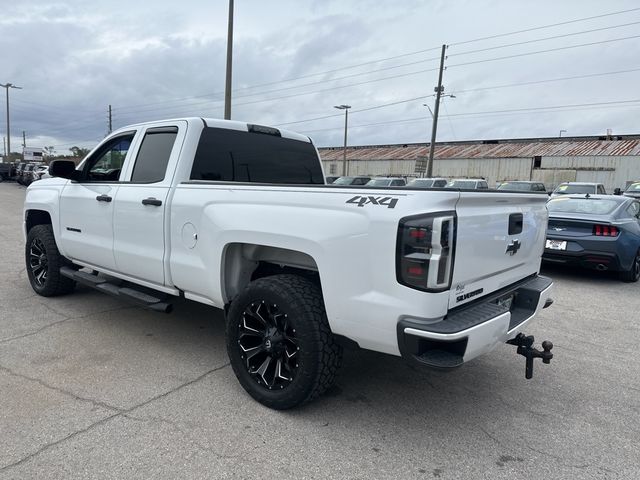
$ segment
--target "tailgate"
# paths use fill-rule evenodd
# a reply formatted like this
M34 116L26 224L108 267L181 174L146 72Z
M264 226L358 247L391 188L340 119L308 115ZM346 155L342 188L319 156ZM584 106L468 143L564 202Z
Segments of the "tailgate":
M459 306L509 285L521 279L538 272L545 242L547 221L546 195L484 192L478 193L462 192L456 207L457 221L457 231L453 275L448 308Z

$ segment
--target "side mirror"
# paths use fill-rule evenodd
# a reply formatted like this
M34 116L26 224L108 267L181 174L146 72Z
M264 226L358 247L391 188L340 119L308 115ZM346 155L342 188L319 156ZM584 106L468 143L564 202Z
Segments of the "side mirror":
M620 188L615 188L614 191L614 195L622 195L622 192Z
M76 165L73 161L67 160L55 160L50 163L49 168L49 174L53 177L58 177L76 181L80 179L81 172L76 169Z

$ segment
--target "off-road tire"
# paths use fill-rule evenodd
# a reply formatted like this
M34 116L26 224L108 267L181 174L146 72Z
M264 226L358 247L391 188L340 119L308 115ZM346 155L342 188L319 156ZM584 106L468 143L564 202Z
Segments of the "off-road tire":
M270 408L280 410L289 409L306 403L316 398L332 386L342 358L342 348L335 341L326 316L321 290L314 282L294 274L280 274L256 280L247 285L243 292L232 302L226 317L226 332L227 350L233 370L243 388L257 401ZM255 371L251 373L246 354L240 344L243 323L247 309L258 308L263 302L267 306L271 305L287 317L289 332L294 332L295 340L298 350L294 358L296 367L291 376L292 380L288 383L275 385L271 388L260 380Z
M640 251L638 251L631 266L629 270L621 271L619 275L621 280L625 282L631 283L636 282L640 279Z
M38 294L46 297L63 295L73 292L75 285L75 281L61 275L59 270L64 266L72 266L71 262L60 254L56 244L55 239L51 225L36 225L29 230L25 247L25 255L26 269L30 284L34 291ZM31 263L34 259L33 253L36 246L38 250L42 250L45 258L46 256L46 275L44 279L38 279L37 274L41 271L37 269L35 274Z

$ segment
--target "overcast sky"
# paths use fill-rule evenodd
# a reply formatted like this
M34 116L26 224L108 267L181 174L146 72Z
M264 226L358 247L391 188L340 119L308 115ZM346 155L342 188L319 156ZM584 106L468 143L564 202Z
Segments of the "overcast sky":
M640 133L637 116L640 111L640 38L626 38L640 35L640 5L634 0L585 1L517 0L454 1L324 0L235 0L232 119L277 126L308 134L318 146L337 146L343 143L344 114L332 106L349 103L349 145L425 142L430 138L431 116L424 103L432 104L441 44L449 45L443 82L446 92L457 97L442 100L438 141L526 137L550 137L562 135L601 135L610 127L615 134ZM20 151L24 129L29 147L55 146L61 154L73 145L91 147L107 133L107 105L113 105L113 129L141 121L188 116L223 117L228 0L200 0L137 2L116 0L20 1L0 0L0 82L22 86L23 90L10 90L12 151ZM4 90L0 90L0 131L6 135ZM600 17L547 28L536 28L596 16ZM545 110L532 108L582 105ZM512 35L500 35L527 29L532 30Z

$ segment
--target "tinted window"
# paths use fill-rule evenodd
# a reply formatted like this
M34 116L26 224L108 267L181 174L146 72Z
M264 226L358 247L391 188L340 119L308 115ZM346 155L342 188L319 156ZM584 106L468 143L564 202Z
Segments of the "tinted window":
M190 178L194 180L305 184L324 184L320 163L314 147L311 143L283 138L278 135L253 132L246 132L215 128L205 128L201 135ZM341 184L338 179L335 184Z
M568 198L558 198L550 200L547 204L547 208L551 212L579 213L594 214L598 214L602 215L610 213L620 205L618 201L598 198Z
M177 133L177 128L172 127L170 128L161 128L148 130L139 149L131 179L132 182L145 183L161 182L164 178L166 169L173 146Z
M391 186L403 186L405 185L405 181L403 180L394 180L391 182Z
M602 185L598 185L597 190L598 188L598 194L604 194L606 193L604 187Z
M135 133L132 133L114 138L104 145L93 155L88 159L84 169L86 181L118 181L120 172Z
M488 189L488 185L486 181L480 181L482 182L478 182L478 184L477 188L480 189Z
M408 186L416 188L430 188L434 186L434 181L431 179L412 179L408 184Z
M364 185L370 180L369 177L359 177L355 179L352 184L355 185Z

